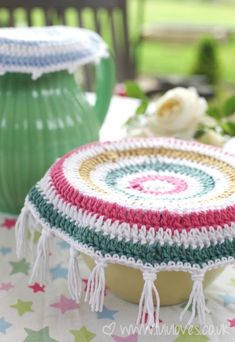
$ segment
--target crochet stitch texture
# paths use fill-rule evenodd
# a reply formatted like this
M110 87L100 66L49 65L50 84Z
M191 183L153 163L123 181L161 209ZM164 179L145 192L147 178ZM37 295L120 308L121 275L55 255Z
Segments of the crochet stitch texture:
M107 46L99 35L92 31L84 29L61 26L48 27L10 28L0 28L0 74L4 74L7 72L15 72L30 73L34 79L39 77L43 74L57 71L66 70L72 73L80 66L89 63L97 63L101 57L107 56Z
M102 310L105 283L104 268L110 263L118 263L142 270L145 283L139 306L138 323L143 323L147 316L147 325L158 324L159 298L154 282L158 271L184 271L192 274L193 286L188 305L193 305L193 314L189 320L191 324L197 310L199 324L205 324L207 310L202 285L205 272L234 262L235 250L235 157L220 149L196 143L174 139L158 138L156 139L135 139L103 143L92 143L74 150L55 162L43 178L31 190L26 198L25 205L17 222L17 251L20 256L25 250L25 236L29 218L39 223L44 230L59 236L70 243L72 250L83 252L93 257L97 264L90 275L90 294L85 295L93 310ZM34 269L34 276L43 276L47 262L46 239L44 234L38 249L38 264ZM81 291L74 264L76 256L71 252L71 267L69 286L74 298L78 299L77 293ZM157 299L156 309L153 304L153 292Z

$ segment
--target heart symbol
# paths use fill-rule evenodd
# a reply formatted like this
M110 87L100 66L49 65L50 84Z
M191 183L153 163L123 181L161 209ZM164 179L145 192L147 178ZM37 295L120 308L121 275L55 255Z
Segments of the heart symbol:
M103 334L111 336L112 335L114 331L116 326L116 322L112 322L108 325L104 325L102 329Z

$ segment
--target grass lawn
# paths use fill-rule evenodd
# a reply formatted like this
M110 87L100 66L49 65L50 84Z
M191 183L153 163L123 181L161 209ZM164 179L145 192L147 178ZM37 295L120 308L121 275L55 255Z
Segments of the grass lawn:
M188 46L179 44L167 44L161 43L155 44L145 43L142 47L140 63L140 73L161 75L162 74L186 74L190 73L194 64L197 48L195 45ZM229 44L220 45L219 50L219 56L221 63L221 77L224 82L230 82L235 84L235 42L232 42Z
M213 24L219 26L223 26L235 30L235 1L213 1L205 0L201 1L179 0L146 0L144 18L144 24L165 23L170 23L207 24ZM196 56L197 44L148 43L144 43L139 47L138 52L140 63L140 72L144 73L160 75L161 74L188 74L191 70ZM221 76L223 81L235 83L235 36L229 43L220 43L218 50L221 63ZM131 26L132 32L135 32L138 28L134 26L136 21L138 4L141 0L130 0Z

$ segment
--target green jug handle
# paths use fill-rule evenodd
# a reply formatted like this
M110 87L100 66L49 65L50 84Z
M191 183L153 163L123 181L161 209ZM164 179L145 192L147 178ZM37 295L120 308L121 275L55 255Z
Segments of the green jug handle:
M98 117L99 122L101 126L107 113L112 95L115 82L115 70L113 58L110 54L101 58L96 65L96 99L94 107L95 112Z

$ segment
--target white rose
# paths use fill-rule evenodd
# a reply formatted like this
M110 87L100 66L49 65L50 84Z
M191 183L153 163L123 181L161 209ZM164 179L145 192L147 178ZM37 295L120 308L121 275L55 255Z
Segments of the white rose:
M192 88L183 88L179 87L174 89L170 90L155 102L155 115L150 116L148 122L148 129L156 136L174 136L180 138L189 139L193 137L197 129L198 125L202 120L208 107L206 100L198 95L196 89Z

